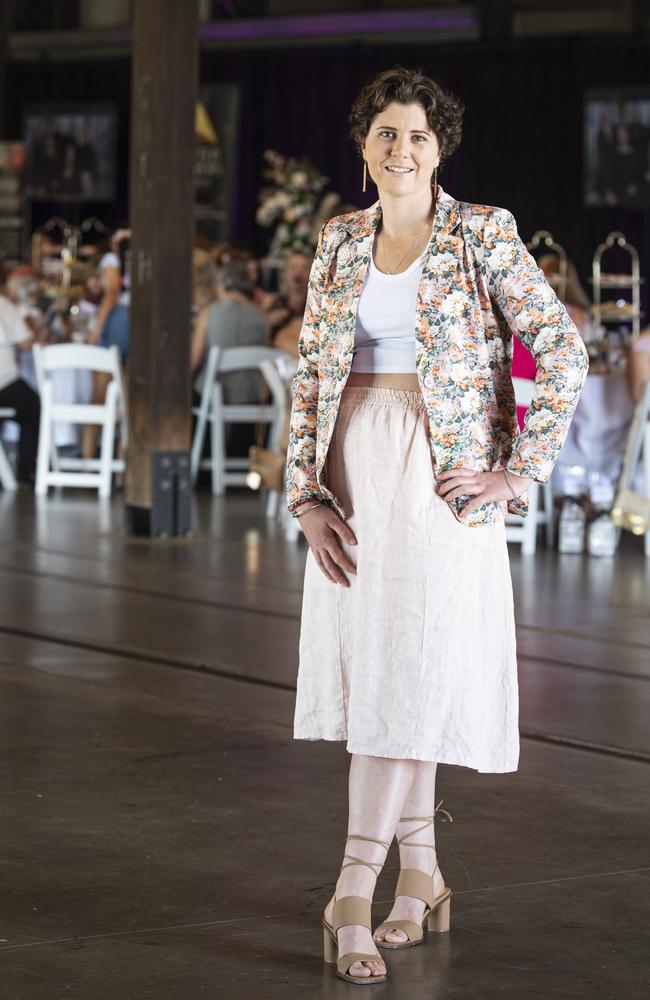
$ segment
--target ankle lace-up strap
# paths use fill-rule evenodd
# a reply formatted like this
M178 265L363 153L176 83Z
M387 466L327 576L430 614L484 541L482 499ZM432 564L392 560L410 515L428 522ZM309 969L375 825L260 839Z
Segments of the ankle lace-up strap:
M409 844L407 839L416 835L426 829L429 825L433 825L437 813L442 811L447 817L449 822L453 822L453 818L449 812L441 808L443 800L440 800L432 815L428 816L420 816L400 817L400 823L409 822L424 821L422 825L415 830L411 831L401 838L397 838L397 844L406 846L427 847L436 850L435 845L422 843L418 842Z
M359 865L367 867L372 871L375 876L378 876L379 872L374 870L377 865L380 871L383 866L384 861L373 862L362 859L345 852L344 859L349 859L348 863L341 866L341 871L354 865ZM390 845L384 841L360 835L347 835L347 841L354 840L360 840L382 845L388 852Z
M432 818L435 819L436 814L439 812L443 813L447 818L447 822L453 822L453 818L450 813L446 810L441 808L443 800L441 800L435 808Z
M344 896L339 899L335 898L333 910L332 925L335 935L340 927L350 924L358 924L371 930L371 903L368 898L356 896ZM345 853L344 862L341 867L341 873L347 868L355 865L364 866L370 869L376 878L383 865L385 860L373 862ZM384 841L360 835L348 835L347 840L359 840L377 844L385 848L387 853L391 846ZM350 955L346 955L347 966L345 972L353 962L362 960L358 957L350 959ZM377 960L377 956L365 955L363 960ZM341 955L338 961L342 961Z

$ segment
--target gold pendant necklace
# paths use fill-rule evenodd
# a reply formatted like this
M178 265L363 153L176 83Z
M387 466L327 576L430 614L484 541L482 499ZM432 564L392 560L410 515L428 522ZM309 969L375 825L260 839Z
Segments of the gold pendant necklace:
M386 264L386 254L384 246L382 244L382 255L384 259L384 270L389 274L393 275L399 272L399 269L402 263L409 255L415 244L417 239L423 235L422 230L414 236L414 237L406 251L392 271ZM427 228L429 228L429 224L427 224Z

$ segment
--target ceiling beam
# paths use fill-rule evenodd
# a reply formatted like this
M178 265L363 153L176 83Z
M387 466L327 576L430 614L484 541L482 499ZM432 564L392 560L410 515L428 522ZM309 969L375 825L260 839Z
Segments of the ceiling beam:
M474 6L461 6L406 10L377 10L277 17L226 19L202 24L199 29L199 44L203 49L280 47L364 42L370 44L389 41L446 42L454 40L474 41L480 37L480 27ZM40 32L15 32L9 37L8 54L12 61L43 59L62 60L111 57L131 53L132 33L130 26L110 29Z

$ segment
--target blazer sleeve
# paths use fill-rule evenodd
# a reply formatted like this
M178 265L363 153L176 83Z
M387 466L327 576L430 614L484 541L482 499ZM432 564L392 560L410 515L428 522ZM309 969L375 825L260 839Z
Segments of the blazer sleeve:
M328 265L326 249L326 238L327 222L320 231L316 250L309 277L306 305L299 340L299 365L292 383L292 395L287 456L287 506L290 512L306 501L313 498L322 499L316 475L316 451L319 384L318 364L320 341L320 323L321 301Z
M506 466L509 471L542 482L548 481L565 439L588 371L588 354L575 324L519 236L514 216L506 209L496 209L485 223L484 250L489 292L511 330L534 357L537 369L534 396L526 412L522 431L517 438Z

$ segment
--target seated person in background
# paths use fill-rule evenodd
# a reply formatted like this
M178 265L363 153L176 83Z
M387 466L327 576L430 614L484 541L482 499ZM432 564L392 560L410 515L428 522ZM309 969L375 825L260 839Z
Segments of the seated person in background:
M194 316L198 316L203 310L214 302L217 296L217 269L211 258L198 253L195 248L193 259L193 271L192 311Z
M6 273L0 261L0 408L10 408L16 411L14 419L20 426L20 436L18 445L17 478L20 483L30 484L34 481L36 464L40 414L40 402L37 394L20 376L15 354L16 348L26 350L31 348L34 338L16 307L4 293Z
M592 304L589 297L581 285L576 267L571 260L567 260L567 270L566 283L561 277L559 267L559 257L555 254L545 254L539 258L538 263L546 278L560 298L580 333L590 317Z
M629 391L632 401L636 403L640 397L644 386L650 381L650 326L642 330L636 341L632 343L629 354L626 373Z
M211 242L204 236L198 234L194 236L193 247L193 263L195 266L203 264L213 259L213 255L215 248Z
M219 267L217 274L217 300L202 309L196 320L191 343L191 367L193 372L200 372L194 383L194 405L199 405L204 373L198 370L203 366L208 349L213 346L225 348L247 346L264 346L268 344L268 323L265 313L251 301L253 286L247 261L234 256ZM259 403L265 399L265 388L260 373L256 371L231 372L219 377L225 403ZM255 426L251 424L228 424L227 429L226 448L229 455L246 455L250 444L255 443Z
M269 294L263 290L260 283L261 273L260 261L255 257L250 250L243 246L224 243L214 247L212 257L215 264L219 267L235 259L245 263L248 269L251 287L250 301L264 310Z
M102 299L103 291L101 279L98 274L92 273L86 278L83 288L83 293L77 304L77 311L75 319L70 322L70 333L71 339L86 340L88 331L93 328Z
M295 316L286 323L276 334L272 345L297 359L299 358L298 342L303 318L302 314Z
M302 252L291 252L285 262L280 281L280 293L267 300L265 307L270 327L270 334L273 345L297 357L298 353L298 337L300 332L307 296L308 282L312 259Z
M30 267L26 265L22 265L13 269L7 278L4 293L14 305L36 341L42 339L43 314L36 304L38 293L38 283L34 277Z
M262 261L254 256L251 252L247 257L247 264L253 287L252 301L264 311L266 301L268 300L269 294L264 289L262 285Z

